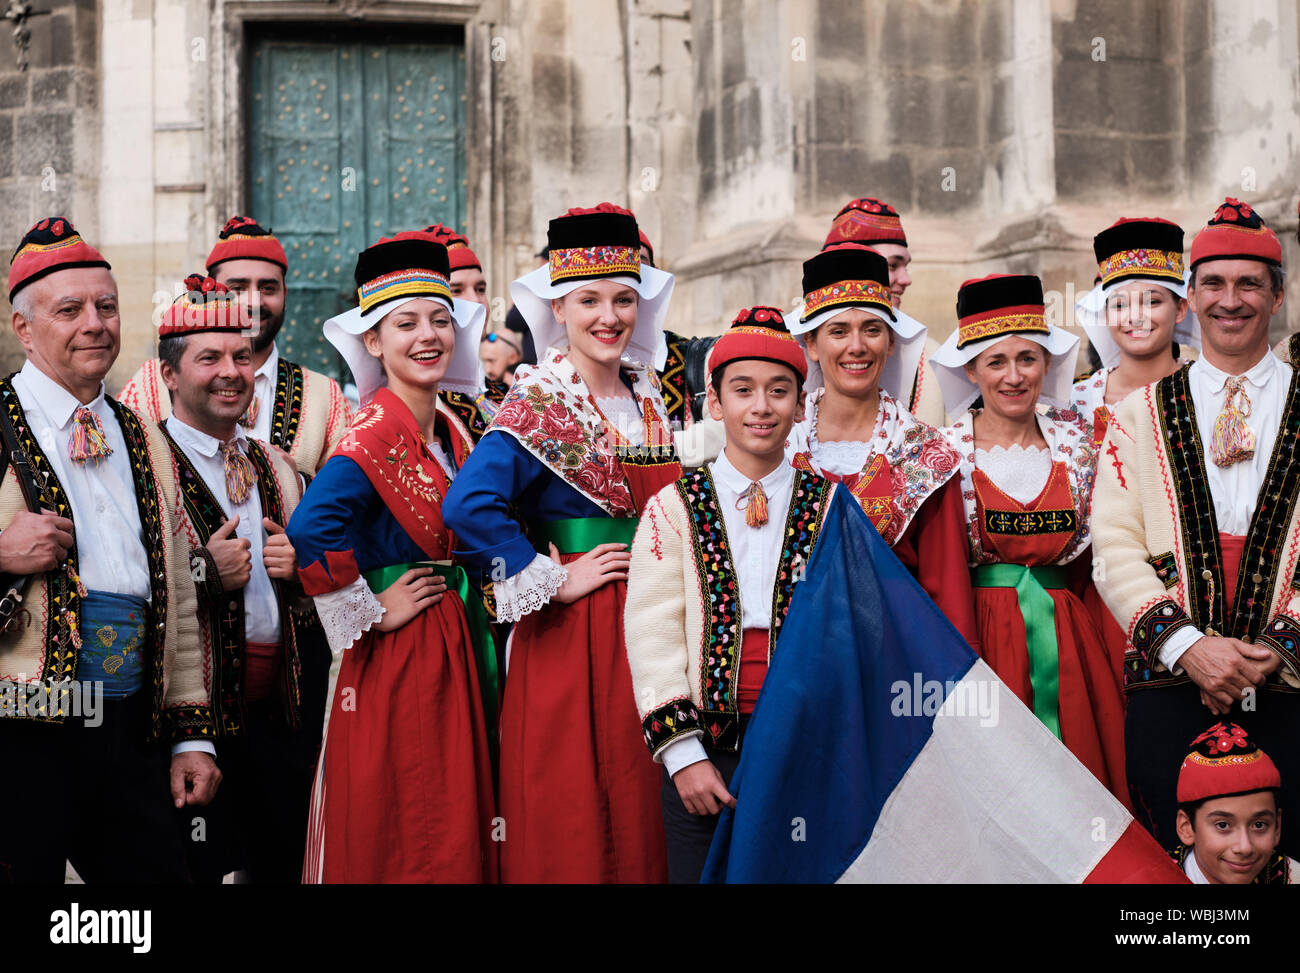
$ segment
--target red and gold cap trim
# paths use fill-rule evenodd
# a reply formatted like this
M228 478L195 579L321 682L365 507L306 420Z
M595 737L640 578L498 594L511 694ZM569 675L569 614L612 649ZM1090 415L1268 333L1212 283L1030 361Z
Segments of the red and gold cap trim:
M1019 333L1032 333L1051 334L1045 318L1045 308L1041 304L1010 308L1002 308L963 319L959 323L957 348L960 349L972 343L990 338Z
M44 244L33 242L27 243L20 248L14 256L14 260L25 254L31 254L51 252L82 244L83 240L79 235L75 233L67 238Z
M560 249L552 249L549 254L549 272L552 285L574 278L594 278L608 276L630 275L640 279L641 264L639 250L629 246L604 245L600 246Z
M1102 283L1105 287L1118 278L1130 276L1140 276L1166 279L1179 283L1183 282L1184 265L1182 252L1147 249L1133 249L1116 252L1098 265Z
M452 297L448 279L437 272L429 269L408 269L386 274L358 288L359 305L363 314L375 307L396 298L428 296L445 299L450 305Z
M804 310L799 320L805 321L824 310L835 306L870 304L878 305L887 312L889 317L893 318L891 295L889 289L875 279L840 281L817 289L805 295Z

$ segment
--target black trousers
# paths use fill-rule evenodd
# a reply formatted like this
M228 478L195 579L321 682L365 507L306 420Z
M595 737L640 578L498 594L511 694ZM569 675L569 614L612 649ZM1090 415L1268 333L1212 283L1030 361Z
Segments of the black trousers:
M1291 822L1293 827L1283 827L1279 850L1292 857L1300 856L1300 828L1293 825L1300 817L1300 695L1266 689L1255 694L1254 711L1243 710L1239 702L1226 717L1213 715L1200 701L1198 688L1190 683L1164 688L1140 689L1128 695L1125 723L1125 747L1128 785L1137 820L1151 831L1163 848L1172 849L1180 843L1174 830L1177 812L1176 785L1182 762L1195 738L1222 719L1239 723L1276 764L1282 779L1281 803L1284 823Z
M718 815L693 815L685 807L674 783L665 768L662 773L661 805L666 837L669 881L674 884L697 884L700 880L718 821ZM718 750L705 744L705 753L720 773L728 789L740 759L740 748L735 751ZM744 715L740 722L740 739L742 744L750 716Z
M301 881L314 765L320 739L320 724L304 718L301 728L291 731L275 698L248 705L244 734L217 742L217 761L223 777L216 799L206 807L189 807L175 812L177 834L184 845L190 872L197 883L219 884L227 873L242 869L251 883L296 884Z
M183 848L171 824L174 811L170 798L169 747L146 741L151 702L147 688L124 700L101 701L99 726L81 716L56 724L13 718L0 718L0 766L6 767L6 782L0 802L0 883L63 883L68 859L86 883L180 883L188 880Z

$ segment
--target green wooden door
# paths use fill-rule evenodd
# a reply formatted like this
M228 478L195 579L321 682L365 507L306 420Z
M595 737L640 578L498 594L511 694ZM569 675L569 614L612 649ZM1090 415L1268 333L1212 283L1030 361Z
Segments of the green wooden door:
M462 228L466 209L463 130L464 53L461 44L406 40L391 36L327 35L305 41L297 31L294 39L272 34L252 38L250 76L249 183L251 187L251 216L272 228L285 247L289 262L286 320L278 344L283 355L309 367L342 378L351 378L320 330L323 320L357 303L353 273L357 253L383 236L439 222Z

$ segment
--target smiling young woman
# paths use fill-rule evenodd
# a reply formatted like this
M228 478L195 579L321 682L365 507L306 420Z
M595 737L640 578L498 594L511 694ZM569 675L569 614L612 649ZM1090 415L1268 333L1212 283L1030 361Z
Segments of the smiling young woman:
M1076 303L1076 315L1101 359L1102 368L1073 385L1072 403L1093 426L1095 443L1099 446L1104 437L1113 406L1134 390L1161 379L1189 363L1174 357L1174 345L1200 348L1200 333L1196 318L1189 312L1183 260L1183 230L1177 224L1160 219L1121 219L1094 237L1094 251L1098 264L1098 280L1092 290L1082 295Z
M969 573L965 567L966 540L958 472L960 457L934 428L913 418L900 399L911 386L926 339L926 328L897 309L891 299L889 263L876 250L853 242L829 246L804 263L804 311L791 331L801 337L810 365L805 419L795 424L789 439L796 468L812 471L847 487L882 536L972 647L977 645Z
M475 375L484 308L450 296L447 249L424 233L400 233L360 253L356 270L359 306L324 323L323 333L348 362L364 407L295 510L287 529L298 556L303 587L312 596L333 652L342 655L312 798L305 880L331 882L494 882L498 843L489 839L494 810L489 739L497 703L495 656L480 596L451 557L457 541L444 524L441 505L473 445L468 431L437 393L443 380Z
M540 350L538 366L519 369L513 386L447 500L446 516L472 560L492 576L498 621L513 623L501 725L499 804L509 834L502 846L503 882L662 882L667 873L658 770L645 751L622 633L629 544L645 504L656 491L681 475L658 382L648 367L658 346L673 277L641 261L636 218L619 207L603 204L591 210L571 210L549 224L549 263L514 282L510 291ZM516 514L529 526L526 536Z
M995 275L963 283L957 299L959 327L933 358L950 413L962 413L959 420L942 431L960 455L976 619L982 656L1000 677L1115 796L1127 803L1123 756L1123 707L1119 678L1094 617L1081 600L1090 584L1090 509L1095 460L1090 427L1073 412L1037 411L1040 396L1059 406L1068 404L1073 356L1079 339L1046 323L1041 280L1031 275ZM980 395L984 406L965 412Z

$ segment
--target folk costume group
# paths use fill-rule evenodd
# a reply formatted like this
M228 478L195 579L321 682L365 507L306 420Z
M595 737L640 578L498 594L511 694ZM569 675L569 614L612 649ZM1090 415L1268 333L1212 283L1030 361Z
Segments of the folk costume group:
M996 273L961 285L955 331L940 345L901 306L911 254L896 210L866 197L837 213L823 248L803 264L803 306L795 317L763 304L743 309L707 352L703 389L684 380L683 339L664 330L674 286L629 210L606 203L551 220L545 262L509 288L538 354L509 385L485 379L478 353L487 322L481 264L462 235L440 224L383 238L356 257L357 304L322 325L355 385L356 413L337 383L278 354L288 260L270 229L235 216L160 321L158 350L114 400L102 384L117 355L120 326L110 265L63 217L41 220L20 242L8 276L15 330L28 361L0 386L5 469L0 499L0 749L21 759L78 768L72 789L0 801L0 882L61 882L68 860L86 880L256 882L658 883L699 881L783 624L831 503L855 504L958 632L1033 713L1199 882L1285 882L1295 877L1279 840L1281 807L1295 807L1300 721L1300 381L1268 345L1268 323L1282 305L1281 243L1254 210L1229 198L1194 238L1186 269L1182 228L1162 219L1122 219L1095 236L1098 281L1076 308L1103 368L1074 384L1078 338L1048 322L1040 278ZM104 701L95 721L75 712L70 686L95 686Z

